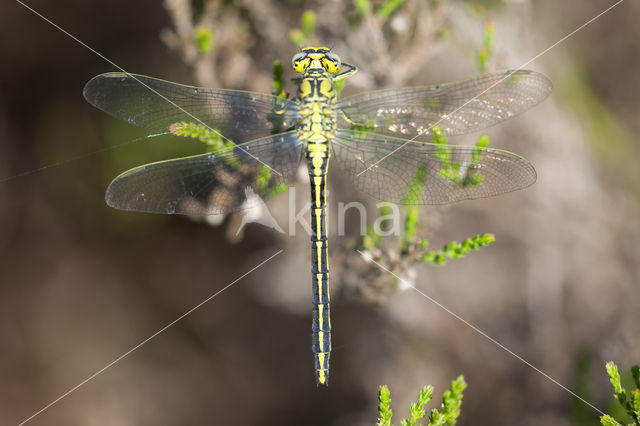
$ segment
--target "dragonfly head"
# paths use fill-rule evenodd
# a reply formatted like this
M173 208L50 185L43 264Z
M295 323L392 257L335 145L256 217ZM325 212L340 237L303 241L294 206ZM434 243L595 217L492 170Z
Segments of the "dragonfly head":
M342 66L341 61L338 55L331 52L329 48L325 47L306 47L292 57L292 68L299 73L303 73L308 70L326 71L332 74L338 73Z

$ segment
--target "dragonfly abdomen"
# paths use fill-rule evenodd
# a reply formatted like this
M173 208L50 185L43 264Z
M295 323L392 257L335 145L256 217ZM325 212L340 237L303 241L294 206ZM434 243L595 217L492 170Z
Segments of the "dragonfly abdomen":
M330 155L328 139L320 134L313 133L308 143L306 154L311 190L311 226L312 292L313 314L312 331L312 346L315 362L316 377L318 384L328 385L329 363L331 344L330 302L328 259L326 200L326 180Z
M329 285L328 254L326 224L326 180L329 158L328 144L326 140L318 143L310 142L307 148L307 158L311 189L311 226L312 290L313 315L312 332L312 345L315 361L316 377L319 384L327 384L329 369L329 358L331 349L330 298Z

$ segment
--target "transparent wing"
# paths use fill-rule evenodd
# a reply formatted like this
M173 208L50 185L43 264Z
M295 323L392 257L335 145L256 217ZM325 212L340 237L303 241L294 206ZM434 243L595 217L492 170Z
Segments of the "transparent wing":
M153 163L134 168L118 176L109 186L106 193L106 201L109 206L119 209L154 213L203 215L227 213L251 207L260 201L256 196L265 199L285 191L287 182L294 176L299 165L303 144L298 140L295 130L281 134L270 136L222 151L183 158Z
M341 169L350 177L357 189L381 200L402 204L445 204L466 200L493 196L530 186L536 179L535 170L527 160L510 152L496 149L434 144L406 140L368 132L341 130L333 142L334 154Z
M443 129L445 136L462 134L480 130L521 113L545 99L552 92L552 84L548 78L537 72L525 70L517 70L489 74L463 81L432 86L392 89L368 92L348 97L338 102L338 106L357 127L343 119L339 126L345 128L364 128L382 134L410 139L414 138L426 141L431 141L430 128L436 124Z
M237 144L287 130L295 124L297 117L297 104L287 99L266 94L235 90L204 88L188 86L139 75L120 73L107 73L96 76L87 83L83 92L86 99L89 103L113 116L143 128L153 133L169 132L171 125L180 122L203 124L215 130Z

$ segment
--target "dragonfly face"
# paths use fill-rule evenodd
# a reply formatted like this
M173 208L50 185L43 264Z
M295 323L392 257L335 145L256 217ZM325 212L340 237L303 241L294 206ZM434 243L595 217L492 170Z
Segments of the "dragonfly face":
M322 71L323 70L336 75L340 70L342 65L339 56L325 47L307 47L304 48L292 58L292 68L299 73L303 73L308 70Z
M116 117L146 129L151 134L167 133L206 143L210 153L143 165L122 173L110 184L106 194L107 205L119 209L154 213L200 215L223 214L249 208L256 197L267 199L283 192L296 174L302 159L306 157L311 186L312 220L311 250L313 298L313 346L317 383L328 384L330 342L329 291L326 209L326 177L329 160L332 156L357 189L375 198L403 204L442 204L497 195L526 187L535 182L536 174L530 163L520 156L498 149L440 144L429 130L438 125L444 137L478 131L521 113L545 99L551 92L551 82L542 74L525 70L503 71L449 84L381 90L357 94L338 101L332 82L356 73L356 67L343 62L326 47L306 47L292 57L292 68L301 75L296 99L291 100L272 95L242 91L192 87L134 74L110 73L96 76L85 85L84 96L93 105Z

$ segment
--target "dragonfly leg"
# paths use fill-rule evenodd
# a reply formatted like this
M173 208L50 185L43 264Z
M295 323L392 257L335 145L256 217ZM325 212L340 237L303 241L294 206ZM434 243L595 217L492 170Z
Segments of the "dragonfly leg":
M359 70L356 66L346 63L342 63L343 68L344 67L348 67L348 69L344 71L342 71L334 76L333 79L335 81L343 79L354 74Z
M361 123L354 121L348 117L348 115L341 109L338 110L338 111L343 119L354 127L363 127L366 125L363 123Z

